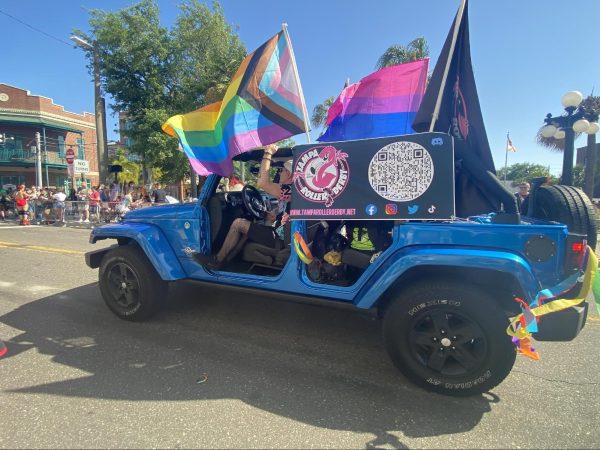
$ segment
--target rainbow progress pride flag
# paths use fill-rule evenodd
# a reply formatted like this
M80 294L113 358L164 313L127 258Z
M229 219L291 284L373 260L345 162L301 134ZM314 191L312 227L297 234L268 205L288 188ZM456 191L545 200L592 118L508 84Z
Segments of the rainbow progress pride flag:
M290 47L283 31L270 39L254 52L245 58L234 76L223 100L188 113L171 117L162 127L164 132L179 139L182 147L195 171L200 175L214 173L225 176L231 175L233 171L232 158L239 154L286 138L306 131L304 116L305 106Z
M387 67L371 74L357 82L345 88L329 109L326 121L328 128L317 140L326 142L389 136L414 133L411 125L422 100L426 86L428 66L428 58L408 63Z

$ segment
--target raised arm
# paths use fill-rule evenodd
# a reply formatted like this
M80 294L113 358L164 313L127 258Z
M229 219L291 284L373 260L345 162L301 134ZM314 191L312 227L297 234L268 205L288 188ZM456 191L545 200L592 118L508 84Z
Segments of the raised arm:
M272 144L265 147L264 152L263 158L261 162L260 171L258 179L258 187L269 194L276 198L279 198L281 194L281 189L279 184L272 182L269 178L269 172L271 165L271 160L273 155L277 152L278 148L276 145Z

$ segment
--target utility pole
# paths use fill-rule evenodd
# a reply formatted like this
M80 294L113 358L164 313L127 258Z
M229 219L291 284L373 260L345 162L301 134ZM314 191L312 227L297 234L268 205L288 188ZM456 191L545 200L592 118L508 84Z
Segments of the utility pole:
M91 44L77 36L71 36L70 39L78 46L92 52L92 57L94 76L95 115L96 135L96 140L98 167L100 183L106 182L108 177L108 154L106 120L105 100L102 96L101 90L100 71L100 63L99 59L98 48L95 43Z

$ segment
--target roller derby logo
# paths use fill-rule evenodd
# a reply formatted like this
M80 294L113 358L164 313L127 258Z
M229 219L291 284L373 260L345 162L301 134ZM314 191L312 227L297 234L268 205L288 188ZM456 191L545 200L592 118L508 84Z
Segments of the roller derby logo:
M294 182L297 192L309 201L317 203L323 203L325 207L329 207L333 204L335 199L341 195L347 186L349 178L349 166L347 161L348 155L330 145L324 146L313 147L301 154L296 163L294 170Z

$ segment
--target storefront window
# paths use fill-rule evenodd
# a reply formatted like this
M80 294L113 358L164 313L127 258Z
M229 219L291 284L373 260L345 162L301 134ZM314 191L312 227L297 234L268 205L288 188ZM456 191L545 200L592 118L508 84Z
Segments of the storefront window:
M60 135L58 137L58 154L60 158L64 158L65 154L65 141L64 136Z

